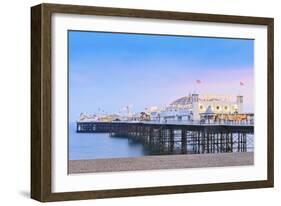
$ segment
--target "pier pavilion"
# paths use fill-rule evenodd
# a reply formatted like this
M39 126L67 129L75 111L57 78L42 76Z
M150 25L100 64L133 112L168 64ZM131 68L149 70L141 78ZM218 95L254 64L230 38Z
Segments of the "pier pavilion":
M168 106L163 109L155 110L151 111L148 109L152 121L168 122L177 121L179 122L184 121L197 121L205 122L228 121L230 122L235 121L239 121L245 123L253 123L254 119L254 115L251 113L244 113L243 108L243 96L239 95L235 97L231 96L213 95L209 95L189 94L188 96L182 97L174 101Z

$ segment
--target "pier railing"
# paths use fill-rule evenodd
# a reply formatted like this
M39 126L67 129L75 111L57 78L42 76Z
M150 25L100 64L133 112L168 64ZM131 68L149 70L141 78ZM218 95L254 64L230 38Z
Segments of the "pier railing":
M188 121L170 120L166 120L162 121L144 121L140 123L144 123L163 124L172 124L189 125L234 125L249 126L253 126L254 124L254 122L249 120L250 121L244 121L246 120L240 121L227 120L223 121L215 121L211 122L205 121L205 122L197 120ZM124 122L124 123L129 121L121 121ZM133 122L131 123L135 123L137 122Z
M207 122L209 121L204 122L197 120L182 121L176 120L166 120L160 121L156 120L153 120L149 121L114 121L110 122L94 121L79 121L76 123L87 123L91 122L98 123L131 123L154 124L166 124L185 125L235 125L240 126L238 125L245 126L254 126L254 122L252 121L235 121L231 120L219 121Z

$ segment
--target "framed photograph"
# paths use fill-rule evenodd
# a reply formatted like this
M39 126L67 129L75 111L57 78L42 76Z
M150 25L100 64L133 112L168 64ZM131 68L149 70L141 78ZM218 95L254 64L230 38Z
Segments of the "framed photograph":
M273 99L273 18L268 18L144 10L66 5L43 4L31 7L31 172L31 197L42 202L54 201L164 194L273 187L274 172L273 163L274 146L273 139Z

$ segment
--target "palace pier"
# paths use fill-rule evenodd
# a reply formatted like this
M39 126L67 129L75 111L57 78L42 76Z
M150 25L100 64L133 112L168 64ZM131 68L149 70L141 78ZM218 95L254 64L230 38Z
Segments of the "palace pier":
M77 133L107 133L112 137L127 138L132 141L141 143L155 151L155 154L194 154L215 153L238 152L245 152L249 151L249 141L253 141L254 130L254 126L250 124L239 124L235 125L227 124L197 124L171 123L149 122L77 122Z

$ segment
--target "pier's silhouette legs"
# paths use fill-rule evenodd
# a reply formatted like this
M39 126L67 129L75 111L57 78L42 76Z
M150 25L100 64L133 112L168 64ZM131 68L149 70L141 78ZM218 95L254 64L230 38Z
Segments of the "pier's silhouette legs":
M237 127L238 128L232 126L226 127L199 126L195 127L171 125L164 125L135 124L99 123L101 124L89 123L77 124L77 132L91 132L100 133L98 132L108 133L112 137L116 137L127 138L131 141L142 143L151 151L151 154L195 154L214 153L237 152L247 152L247 147L248 135L252 135L254 130Z

